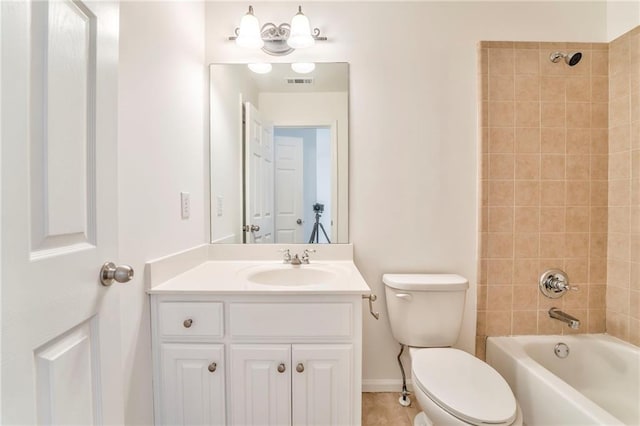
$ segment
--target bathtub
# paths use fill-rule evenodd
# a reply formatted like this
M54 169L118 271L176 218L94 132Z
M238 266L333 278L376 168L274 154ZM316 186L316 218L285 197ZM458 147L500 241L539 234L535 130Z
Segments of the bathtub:
M576 425L640 425L640 352L639 348L607 335L599 334L585 335L488 337L486 352L487 362L492 366L507 380L519 402L524 415L524 421L527 426ZM558 343L563 343L570 349L566 358L557 357L554 349ZM559 346L560 355L564 355L565 346Z

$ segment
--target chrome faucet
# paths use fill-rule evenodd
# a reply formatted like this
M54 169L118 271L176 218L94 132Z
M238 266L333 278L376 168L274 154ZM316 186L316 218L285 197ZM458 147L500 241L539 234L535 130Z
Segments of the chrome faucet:
M291 255L290 249L281 249L280 252L284 253L283 259L283 263L288 264L295 265L308 264L310 263L309 254L315 252L315 249L305 249L301 258L298 254Z
M566 313L555 307L552 307L548 312L550 317L566 323L570 328L578 330L580 326L580 321L576 318Z

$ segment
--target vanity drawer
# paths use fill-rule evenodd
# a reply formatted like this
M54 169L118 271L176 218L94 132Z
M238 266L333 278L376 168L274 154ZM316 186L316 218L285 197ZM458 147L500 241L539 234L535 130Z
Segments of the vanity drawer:
M223 303L219 302L161 302L159 308L159 330L162 337L188 336L207 337L223 337L224 333L223 318Z
M232 338L278 338L282 337L303 338L351 338L353 334L353 306L349 303L230 303L229 308L229 330Z

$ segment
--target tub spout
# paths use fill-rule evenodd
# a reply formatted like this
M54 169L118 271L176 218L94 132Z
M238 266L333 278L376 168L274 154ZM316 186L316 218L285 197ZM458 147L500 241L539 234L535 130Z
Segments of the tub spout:
M580 321L576 318L564 312L557 308L553 307L549 310L549 315L551 318L559 320L567 324L570 328L575 329L579 329Z

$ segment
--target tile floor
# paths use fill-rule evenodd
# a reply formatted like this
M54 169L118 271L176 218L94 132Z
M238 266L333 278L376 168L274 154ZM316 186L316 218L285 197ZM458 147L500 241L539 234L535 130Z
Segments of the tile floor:
M362 393L362 426L413 426L413 417L421 411L417 407L415 401L408 407L402 407L398 402L400 395L399 393Z

